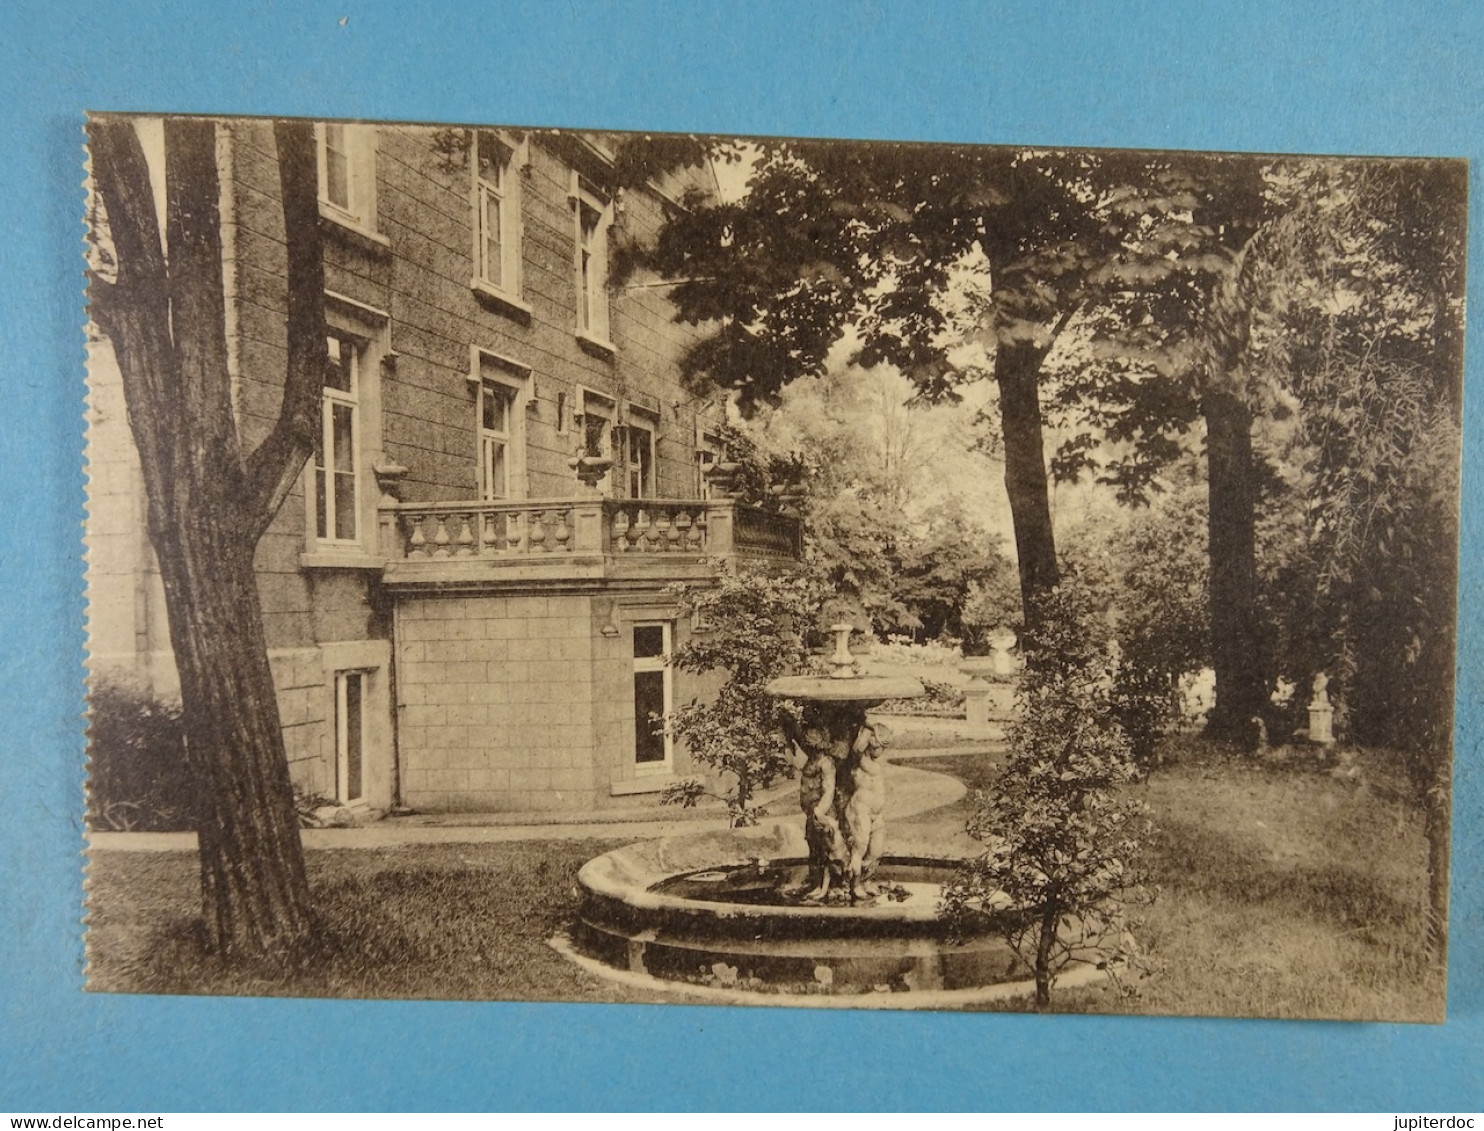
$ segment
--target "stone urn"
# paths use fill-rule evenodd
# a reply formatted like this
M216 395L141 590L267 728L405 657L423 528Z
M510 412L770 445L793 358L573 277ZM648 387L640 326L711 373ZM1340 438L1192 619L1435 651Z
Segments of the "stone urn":
M574 470L579 481L590 490L597 490L599 484L613 466L613 460L608 457L586 453L580 453L568 461L568 466Z

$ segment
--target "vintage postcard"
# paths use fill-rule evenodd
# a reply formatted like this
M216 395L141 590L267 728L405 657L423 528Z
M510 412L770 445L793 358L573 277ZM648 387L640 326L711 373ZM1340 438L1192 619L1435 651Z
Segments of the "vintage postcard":
M597 133L520 127L96 114L88 119L88 988L103 992L1101 1012L1439 1022L1445 1013L1467 178L1464 162Z

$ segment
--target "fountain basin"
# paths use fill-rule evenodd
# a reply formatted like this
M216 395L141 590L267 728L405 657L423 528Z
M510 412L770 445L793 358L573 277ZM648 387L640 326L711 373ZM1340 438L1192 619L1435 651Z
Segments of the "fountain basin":
M938 913L941 890L961 861L912 844L895 844L873 875L883 892L869 903L809 903L786 893L802 886L808 867L808 846L799 824L785 822L757 828L699 833L631 845L588 861L578 876L583 895L578 946L612 967L681 982L734 984L749 989L787 993L827 990L834 993L967 989L1012 981L1016 974L1014 957L993 923L967 939L950 940Z

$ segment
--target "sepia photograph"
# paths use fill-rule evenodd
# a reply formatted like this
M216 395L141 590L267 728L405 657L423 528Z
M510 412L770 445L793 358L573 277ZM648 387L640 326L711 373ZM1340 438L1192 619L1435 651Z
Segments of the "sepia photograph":
M1463 384L1467 163L1459 160L589 131L485 124L93 113L86 120L87 607L86 989L98 994L519 1001L1444 1022L1446 1013Z

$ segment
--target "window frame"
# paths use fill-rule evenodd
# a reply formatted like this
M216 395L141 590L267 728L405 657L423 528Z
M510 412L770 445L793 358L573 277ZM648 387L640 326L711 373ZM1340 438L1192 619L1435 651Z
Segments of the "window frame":
M376 230L376 196L375 185L376 151L374 127L362 123L332 121L315 123L317 194L321 216L342 226L385 242ZM329 186L330 134L331 129L341 131L346 165L346 199L344 204L331 198Z
M501 131L473 129L470 133L470 197L472 237L471 257L472 267L471 287L478 293L513 305L522 313L529 313L523 301L524 284L522 255L523 237L521 174L528 164L527 143ZM500 278L492 278L488 268L488 204L492 194L500 203ZM498 181L491 181L482 174L483 145L487 141L502 152L502 158L497 165Z
M476 425L479 441L479 489L481 502L508 502L523 498L524 467L523 448L524 429L521 425L522 388L513 381L482 373L477 395ZM503 432L489 428L484 424L486 399L496 393L505 396L504 409L506 427ZM489 477L491 469L488 451L496 443L504 450L503 472L504 476L503 493L494 493Z
M325 291L326 335L357 346L354 449L356 537L350 540L319 536L318 473L316 454L311 454L302 476L305 528L305 550L298 561L302 567L379 568L385 565L377 550L377 509L381 492L375 488L374 469L383 457L381 390L384 365L394 362L396 355L389 342L390 317L386 312L332 291ZM339 391L321 389L320 445L323 450L328 417L327 394ZM327 522L326 532L334 530Z
M663 715L667 718L674 712L674 670L671 662L674 646L674 621L669 619L634 620L630 625L631 669L631 688L634 696L632 710L635 732L628 759L635 776L668 775L674 773L674 737L667 723L662 729L663 759L643 761L639 759L640 728L647 721L639 719L638 696L638 677L642 674L662 672ZM663 630L661 655L655 657L640 657L633 654L636 636L639 629L659 627Z
M312 789L336 797L339 804L376 807L393 805L400 793L399 770L393 752L393 716L391 674L393 646L386 638L348 641L327 641L319 644L323 713L317 716L318 727L317 756ZM351 672L361 674L361 720L360 743L361 793L359 799L343 800L341 752L338 676Z
M611 270L611 253L609 233L614 217L614 199L580 174L575 173L572 194L575 240L574 265L576 292L576 330L578 337L609 351L615 351L611 339L611 305L608 289ZM586 215L589 211L596 218L591 227L594 239L589 243ZM600 265L601 272L594 273L593 263Z
M520 361L471 343L469 371L466 378L473 395L474 427L475 489L480 500L487 502L518 501L528 498L526 414L532 402L532 369ZM508 494L502 499L489 495L486 477L486 430L484 426L484 408L487 387L501 387L511 395L508 410L508 435L504 438L506 445L506 473Z
M656 497L656 469L655 464L656 430L649 422L635 423L632 413L626 426L625 447L625 483L626 497L632 499L652 499ZM641 434L645 439L644 447L648 456L639 461L640 482L637 491L634 482L635 471L635 440Z
M362 475L361 412L360 387L366 341L358 336L330 326L327 333L327 352L330 342L337 342L337 351L350 350L350 390L342 390L325 383L321 390L320 413L320 441L312 463L314 480L313 503L314 536L316 544L325 547L360 547L363 543L363 522L361 512ZM346 539L337 535L339 513L334 479L340 473L335 466L335 411L337 407L350 410L350 460L352 535Z
M367 717L374 668L358 666L333 670L334 716L333 721L334 765L333 770L335 799L339 804L349 806L367 803ZM358 715L355 731L357 742L355 770L359 781L359 791L351 795L350 726L349 686L352 676L358 683L357 699Z

